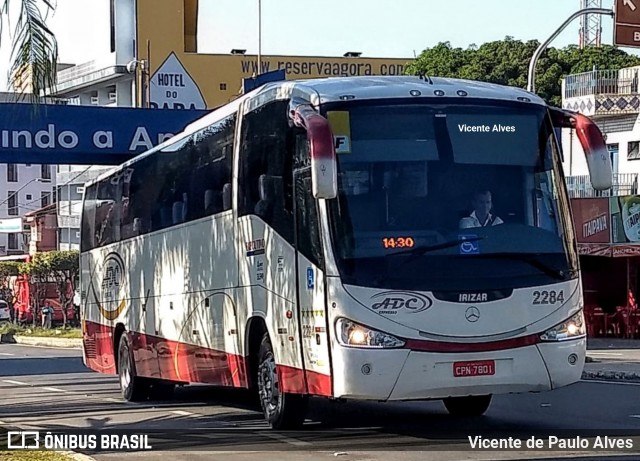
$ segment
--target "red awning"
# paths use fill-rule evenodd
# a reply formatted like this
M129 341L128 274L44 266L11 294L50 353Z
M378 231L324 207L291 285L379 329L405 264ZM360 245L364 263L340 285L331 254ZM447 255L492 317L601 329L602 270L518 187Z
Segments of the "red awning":
M587 243L578 243L578 251L579 255L601 256L610 257L640 256L640 244L609 244Z

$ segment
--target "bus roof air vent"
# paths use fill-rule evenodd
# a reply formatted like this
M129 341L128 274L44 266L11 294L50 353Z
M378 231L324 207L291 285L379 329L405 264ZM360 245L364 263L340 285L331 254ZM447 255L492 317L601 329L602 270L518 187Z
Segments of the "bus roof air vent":
M463 97L468 95L468 93L464 90L460 90L462 89L458 90L456 91L458 92L456 92L458 96L462 96Z

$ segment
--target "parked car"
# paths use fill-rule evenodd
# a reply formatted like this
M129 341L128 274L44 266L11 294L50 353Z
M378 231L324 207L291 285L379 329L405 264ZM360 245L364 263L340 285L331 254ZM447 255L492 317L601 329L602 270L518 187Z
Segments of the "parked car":
M0 300L0 322L7 321L11 321L11 314L9 306L7 302L3 300Z

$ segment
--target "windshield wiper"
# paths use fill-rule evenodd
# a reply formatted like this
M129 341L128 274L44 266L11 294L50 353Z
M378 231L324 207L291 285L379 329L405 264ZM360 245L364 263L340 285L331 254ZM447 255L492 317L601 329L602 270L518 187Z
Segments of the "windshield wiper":
M564 271L556 269L546 264L531 254L512 252L498 252L494 253L476 254L464 257L471 258L485 258L506 259L524 262L537 269L543 273L558 280L566 280L566 275Z

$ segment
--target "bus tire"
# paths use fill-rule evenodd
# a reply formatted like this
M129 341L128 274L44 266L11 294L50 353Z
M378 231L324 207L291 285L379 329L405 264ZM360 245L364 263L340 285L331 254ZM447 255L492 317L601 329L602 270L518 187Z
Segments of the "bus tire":
M259 347L257 374L256 380L260 402L265 417L273 429L293 429L300 428L303 424L305 419L308 399L306 395L280 392L274 353L268 334L266 332Z
M491 402L492 396L490 395L484 395L480 396L450 397L442 400L449 413L453 416L465 416L463 417L479 416L483 415L487 410Z
M135 364L127 335L125 332L120 338L118 350L118 368L119 382L123 398L128 401L135 402L146 400L149 389L148 382L143 378L136 376Z

